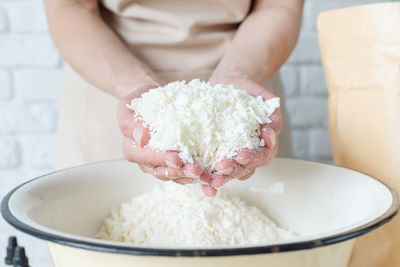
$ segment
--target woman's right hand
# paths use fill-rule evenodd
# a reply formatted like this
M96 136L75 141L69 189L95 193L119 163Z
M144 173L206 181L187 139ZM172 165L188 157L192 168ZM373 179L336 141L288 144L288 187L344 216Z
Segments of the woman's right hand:
M134 116L135 114L133 110L127 108L127 104L130 104L132 99L140 97L141 94L157 86L146 86L136 91L121 99L118 106L118 117L120 129L123 135L123 157L129 161L138 163L140 167L144 172L149 173L162 180L171 180L178 183L192 183L200 180L204 183L210 183L212 179L210 175L202 170L201 166L197 163L188 163L184 164L176 151L159 151L145 146L150 138L149 130L144 126L140 120L135 120Z

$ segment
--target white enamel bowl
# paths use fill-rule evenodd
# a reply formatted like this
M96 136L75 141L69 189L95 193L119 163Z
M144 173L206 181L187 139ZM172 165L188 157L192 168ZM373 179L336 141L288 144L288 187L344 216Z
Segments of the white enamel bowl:
M102 219L109 215L111 206L120 204L152 188L157 181L153 177L143 174L136 165L121 160L92 164L51 173L25 183L14 189L2 200L2 216L13 226L24 232L48 241L51 253L56 267L80 267L139 266L143 267L190 266L231 266L239 266L310 267L314 266L335 267L346 266L350 256L355 237L365 234L390 220L396 213L399 205L396 193L386 185L368 176L351 170L323 164L287 159L275 159L269 166L258 169L254 177L244 182L232 181L225 188L261 209L277 221L280 226L297 232L301 237L288 242L264 243L257 246L240 246L200 247L161 247L127 244L98 240L94 238L102 223Z

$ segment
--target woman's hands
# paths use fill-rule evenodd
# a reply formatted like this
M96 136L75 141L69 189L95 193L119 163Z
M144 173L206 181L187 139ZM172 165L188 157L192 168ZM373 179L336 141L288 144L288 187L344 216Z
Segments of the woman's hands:
M265 146L254 150L244 149L240 150L236 156L232 159L224 159L215 164L215 169L211 171L205 170L197 163L183 163L177 151L159 151L145 147L150 138L149 130L143 126L142 121L134 119L134 112L125 106L130 103L133 98L140 97L141 94L157 86L146 86L121 99L118 108L118 116L120 128L124 136L123 145L123 153L125 158L129 161L138 163L140 167L145 173L149 173L162 180L170 180L182 184L200 182L203 184L203 192L208 196L215 196L217 190L221 187L229 180L235 178L242 180L247 179L253 175L256 167L262 166L268 164L273 157L277 155L278 141L277 137L281 129L281 116L279 108L271 116L272 123L261 125L261 131L260 138L264 140ZM275 96L257 84L251 81L242 79L211 80L212 83L217 83L232 84L236 87L247 91L250 95L257 96L262 96L265 101Z
M121 99L119 103L117 117L118 115L119 125L123 136L123 153L125 158L129 161L138 163L140 167L144 172L149 173L162 180L171 180L178 183L192 183L198 181L202 181L205 183L210 183L212 179L210 173L204 173L200 165L196 163L188 163L184 164L176 151L166 151L164 152L145 147L150 138L149 130L143 126L142 121L134 119L134 111L126 107L127 104L130 104L132 99L141 96L141 94L157 86L145 86L138 90Z
M232 159L224 159L215 164L215 172L223 176L225 181L235 178L242 180L247 179L253 175L256 167L267 165L272 158L276 156L278 148L278 138L282 125L280 108L278 109L269 117L272 121L270 124L262 124L260 138L264 140L265 146L254 150L244 149L240 150L236 156ZM265 100L275 97L274 95L259 85L249 80L243 79L217 79L211 78L210 82L214 84L220 83L227 84L232 84L236 87L246 91L251 95L255 97L260 96Z

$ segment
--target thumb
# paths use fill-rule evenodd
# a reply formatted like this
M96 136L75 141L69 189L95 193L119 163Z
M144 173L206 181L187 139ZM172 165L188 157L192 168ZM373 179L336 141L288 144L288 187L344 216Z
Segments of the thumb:
M132 133L133 140L135 141L135 144L141 147L143 147L147 144L150 139L150 134L148 128L146 128L144 127L142 122L140 121L139 121L135 123L134 126Z

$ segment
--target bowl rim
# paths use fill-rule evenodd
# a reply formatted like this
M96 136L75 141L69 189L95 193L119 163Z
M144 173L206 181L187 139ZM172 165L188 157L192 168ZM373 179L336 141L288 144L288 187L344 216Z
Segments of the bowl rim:
M389 208L380 216L367 223L343 232L329 235L323 238L315 238L310 240L287 243L256 246L251 246L232 248L168 248L154 248L131 246L122 246L92 242L71 237L66 237L59 234L49 233L29 225L18 219L11 211L9 205L10 199L16 191L27 184L51 175L68 170L75 169L90 165L94 165L104 163L110 163L116 161L121 161L121 159L117 159L85 164L68 168L58 170L44 174L18 185L5 195L1 203L1 213L6 222L7 222L15 228L25 233L40 239L52 242L58 244L92 251L112 253L142 256L195 257L232 256L261 254L265 254L281 252L288 252L315 248L330 245L352 239L365 234L390 221L399 212L399 197L397 193L394 189L378 179L366 174L364 174L370 178L375 180L387 188L390 192L393 200ZM339 168L355 171L351 169L329 164L295 159L285 159L290 160L304 162L321 165L333 166Z

